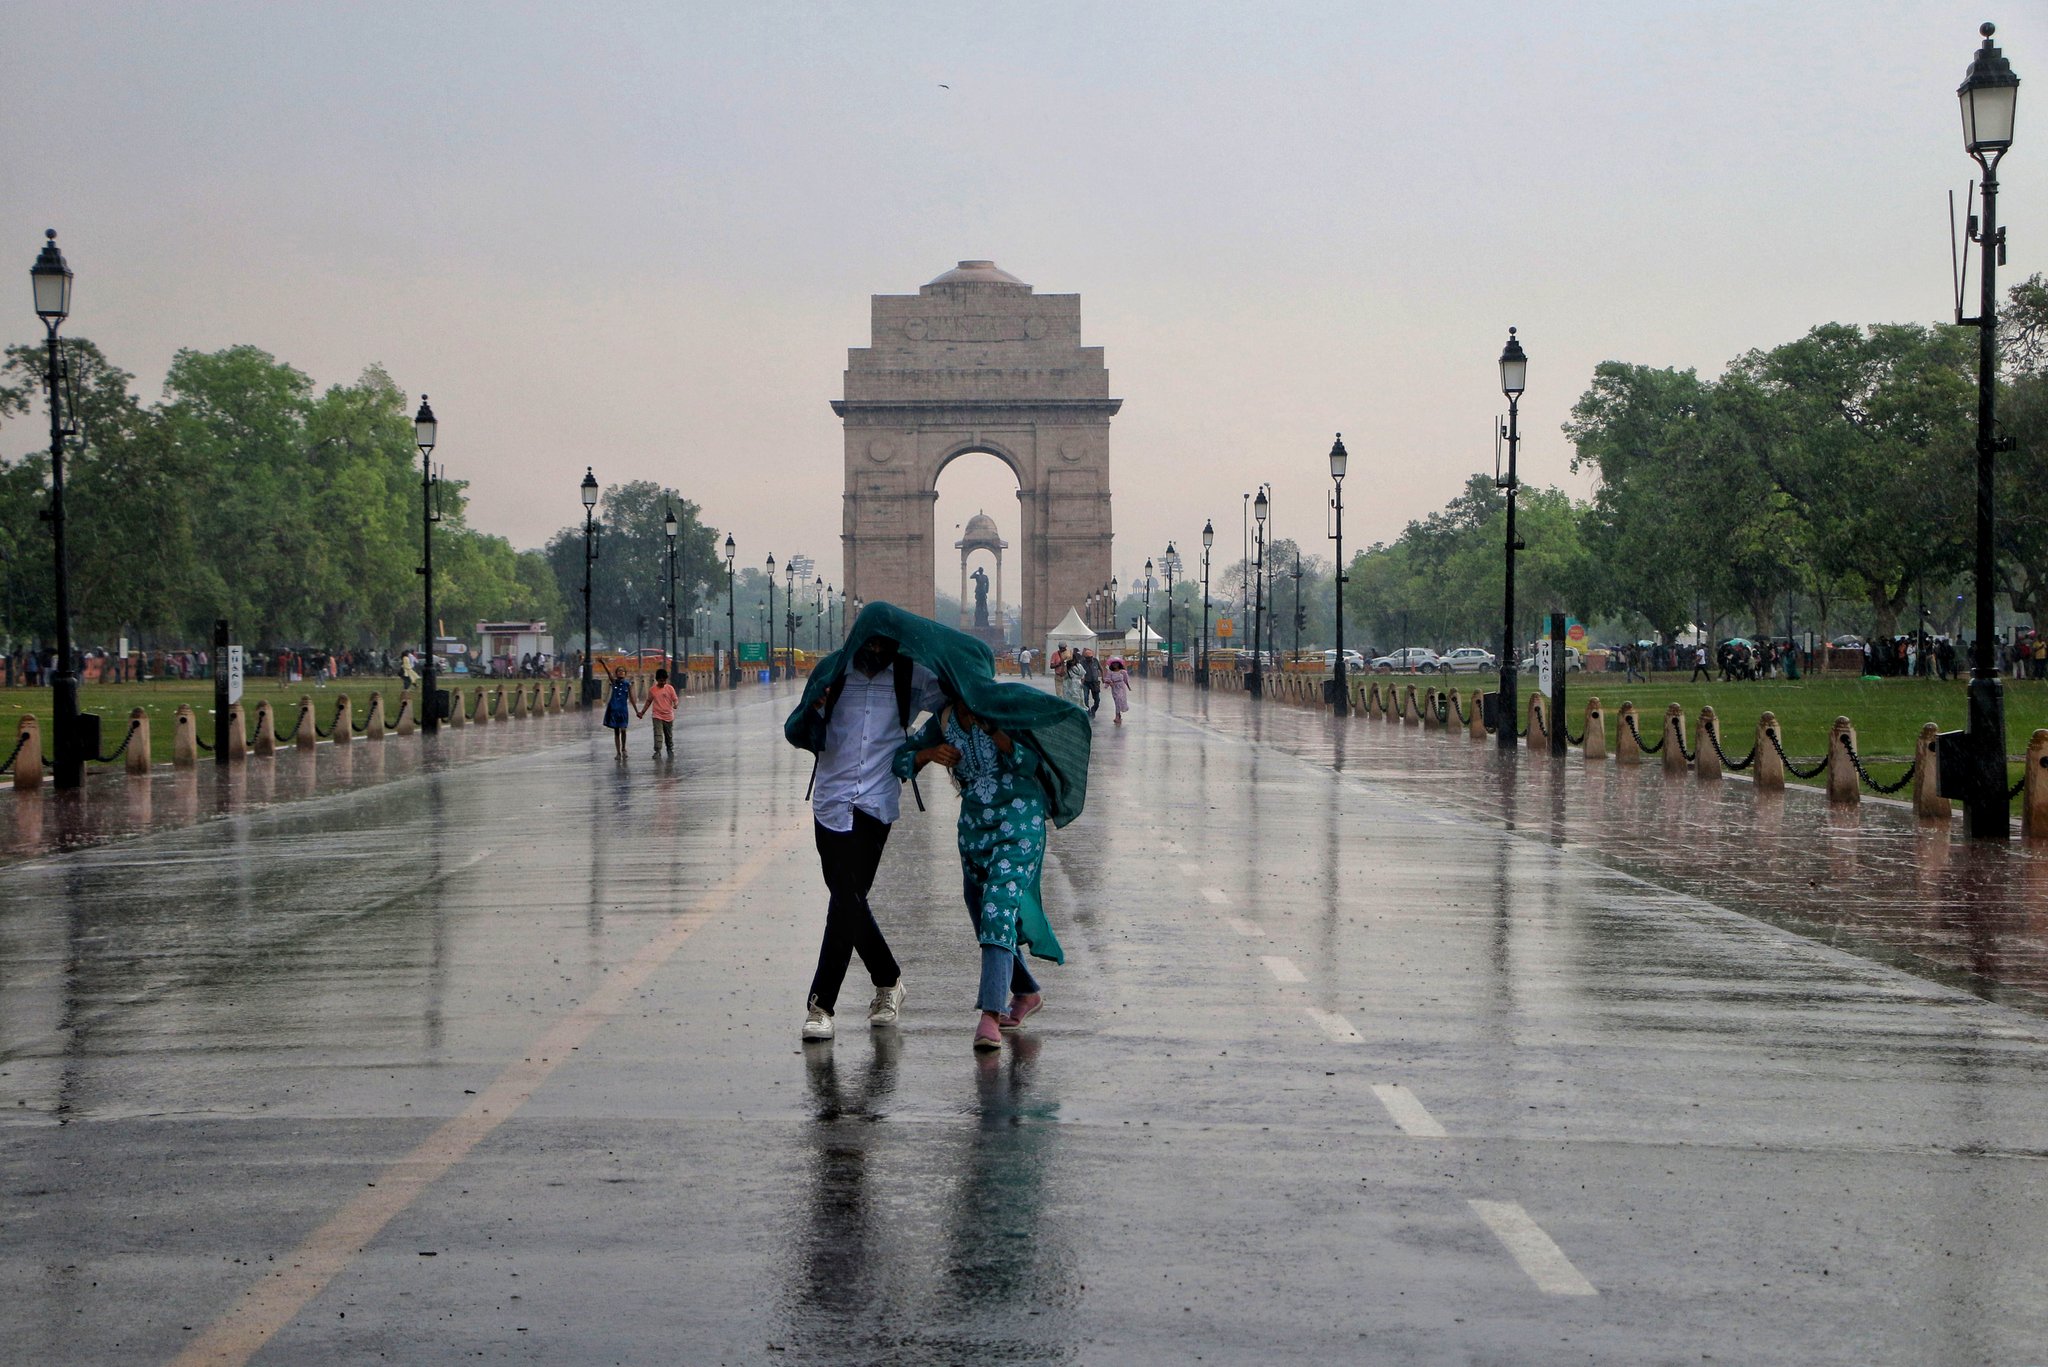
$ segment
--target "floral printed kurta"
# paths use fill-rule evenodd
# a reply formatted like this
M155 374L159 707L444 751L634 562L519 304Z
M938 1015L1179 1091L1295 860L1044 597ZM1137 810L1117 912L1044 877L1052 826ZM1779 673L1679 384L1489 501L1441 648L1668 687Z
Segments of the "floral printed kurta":
M962 726L948 707L898 753L897 772L905 778L914 767L916 752L940 743L952 745L962 755L952 774L962 790L956 837L965 873L981 889L976 932L979 943L1017 951L1021 946L1036 956L1063 963L1063 953L1042 910L1040 879L1048 829L1045 794L1036 774L1037 757L1029 745L1013 741L1011 753L1004 757L993 738L977 727Z

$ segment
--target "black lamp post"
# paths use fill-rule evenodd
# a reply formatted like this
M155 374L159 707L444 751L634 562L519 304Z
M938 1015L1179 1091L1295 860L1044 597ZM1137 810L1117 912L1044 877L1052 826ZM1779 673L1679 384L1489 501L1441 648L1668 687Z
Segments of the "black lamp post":
M727 674L726 683L729 688L738 686L739 673L736 650L735 570L736 545L733 536L729 533L724 544L725 559L728 570L728 629Z
M1207 689L1210 685L1209 644L1210 622L1210 559L1215 535L1212 520L1206 520L1202 535L1203 545L1203 624L1200 645L1200 688Z
M667 653L670 667L676 671L679 679L686 680L687 657L679 647L680 641L677 632L676 578L675 573L677 541L679 522L671 506L666 511L663 524L668 546L668 588Z
M771 552L766 560L767 602L765 616L765 630L767 649L768 679L772 683L776 677L775 620L773 605L774 586L773 581L777 563Z
M598 692L593 672L592 651L592 568L597 556L595 533L594 508L598 498L598 485L592 467L588 467L580 488L582 502L585 509L585 580L583 588L584 642L582 662L582 695L586 704L595 700Z
M1117 621L1117 612L1120 605L1120 581L1114 576L1107 587L1106 606L1104 616L1106 625L1113 630Z
M1500 665L1499 704L1496 711L1498 749L1513 750L1517 744L1518 666L1515 631L1515 554L1523 547L1516 535L1518 420L1518 400L1525 388L1527 361L1513 327L1499 360L1501 386L1510 406L1504 434L1507 442L1507 464L1505 477L1497 481L1506 498L1504 601Z
M1300 590L1303 571L1298 550L1291 576L1294 586L1293 616L1294 620L1294 640L1292 654L1298 663L1301 650L1301 636L1303 621L1300 599Z
M423 733L432 734L438 730L439 718L436 703L437 673L434 662L437 627L433 601L432 526L437 519L433 496L435 480L431 459L437 436L437 420L424 393L414 421L416 444L422 456L423 562L420 572L423 576L424 640L419 707L419 723Z
M1993 41L1995 26L1987 22L1979 28L1984 39L1958 92L1967 153L1982 167L1981 222L1972 234L1980 254L1980 309L1976 319L1957 318L1958 323L1979 328L1979 372L1975 567L1976 637L1972 676L1968 689L1968 744L1971 776L1964 794L1967 833L1974 837L2009 838L2010 824L2005 775L2005 724L2002 689L1997 667L1995 618L1994 473L1996 453L2013 448L2010 440L1998 436L1995 411L1997 353L1995 272L2004 257L2004 235L1996 220L1997 166L2013 141L2018 79Z
M1263 697L1263 675L1261 661L1262 624L1264 619L1264 552L1266 522L1269 511L1269 501L1266 486L1261 485L1254 502L1256 560L1253 569L1255 580L1251 639L1252 651L1250 672L1247 681L1247 691L1254 697Z
M1335 490L1332 501L1334 517L1335 568L1333 578L1335 645L1333 671L1334 685L1332 703L1334 714L1343 718L1350 712L1345 657L1343 587L1347 579L1342 551L1342 483L1348 467L1348 455L1339 432L1328 455L1329 467Z
M785 595L784 656L783 679L793 677L794 667L794 641L798 618L795 610L794 589L795 560L793 556L785 565Z
M1167 608L1166 656L1163 675L1170 684L1175 681L1173 650L1175 635L1175 604L1173 596L1173 581L1180 565L1175 543L1169 541L1161 563L1165 573Z
M1149 677L1148 656L1148 637L1152 634L1150 610L1150 599L1154 584L1154 563L1149 557L1145 564L1145 577L1143 583L1144 600L1143 609L1143 625L1140 630L1140 677Z
M817 605L813 621L814 646L822 651L824 639L825 586L821 576L814 578L814 600Z
M46 243L30 269L35 311L46 327L46 379L50 425L51 483L48 514L54 542L57 667L52 680L52 748L55 786L61 790L80 786L85 759L79 743L79 685L73 659L69 613L64 511L63 447L65 438L74 432L64 421L58 329L68 315L73 274L55 243L56 231L46 230Z

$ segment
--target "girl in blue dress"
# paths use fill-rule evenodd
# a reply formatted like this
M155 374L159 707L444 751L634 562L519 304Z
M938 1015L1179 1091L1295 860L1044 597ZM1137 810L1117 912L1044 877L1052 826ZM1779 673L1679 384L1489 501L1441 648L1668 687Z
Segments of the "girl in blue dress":
M623 760L627 758L626 730L632 714L631 685L622 672L609 671L611 679L610 691L603 718L603 725L613 730L617 758Z

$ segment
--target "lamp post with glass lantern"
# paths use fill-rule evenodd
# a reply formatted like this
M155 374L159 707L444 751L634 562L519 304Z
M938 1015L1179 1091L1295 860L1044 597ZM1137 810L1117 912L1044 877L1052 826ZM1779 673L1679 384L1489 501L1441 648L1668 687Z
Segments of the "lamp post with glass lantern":
M1253 568L1255 579L1251 638L1252 652L1250 671L1247 681L1247 692L1255 698L1263 696L1263 674L1260 656L1262 652L1262 626L1265 611L1263 561L1266 522L1269 511L1269 500L1266 486L1262 484L1253 503L1255 522L1254 545L1256 557Z
M785 564L785 589L784 662L782 677L786 679L793 676L794 668L795 634L798 623L794 595L794 575L796 571L796 559L793 555Z
M594 469L587 466L586 475L580 486L581 499L585 510L585 580L583 588L584 645L582 658L581 683L582 697L586 705L595 700L597 693L592 660L592 568L597 556L595 533L594 508L598 499L598 484L594 477Z
M777 563L771 552L766 561L767 602L765 612L764 633L766 637L768 676L771 685L776 676L775 617L773 607L774 585L773 581Z
M668 556L668 654L670 668L676 672L678 688L687 680L687 649L679 649L682 640L678 637L677 614L676 567L677 538L679 523L672 507L666 509L663 525L667 540Z
M1210 687L1209 643L1210 621L1210 559L1215 535L1212 520L1206 520L1202 535L1203 547L1203 624L1200 645L1200 687L1206 690Z
M1143 607L1143 625L1140 631L1140 678L1149 677L1148 656L1148 638L1152 633L1150 611L1150 600L1154 584L1154 563L1149 557L1145 564L1145 577L1143 581L1144 602Z
M1334 511L1335 566L1333 576L1333 598L1335 631L1332 705L1335 716L1347 716L1350 710L1345 659L1343 587L1347 579L1342 551L1342 483L1348 467L1348 455L1339 432L1328 455L1329 467L1334 486L1334 493L1331 504Z
M419 705L419 724L424 734L433 734L438 730L439 718L436 702L437 676L434 661L437 627L433 600L432 527L437 518L434 508L434 487L436 482L431 460L437 437L437 420L424 393L414 420L416 445L422 456L423 563L420 572L423 578L424 638Z
M1515 554L1523 547L1516 534L1518 423L1518 401L1525 388L1527 359L1516 336L1513 326L1499 361L1501 388L1510 405L1504 433L1507 445L1506 476L1497 482L1505 494L1506 506L1504 566L1504 600L1498 705L1496 710L1497 744L1501 750L1513 750L1517 744L1517 661L1515 645ZM1553 662L1553 668L1560 667L1562 662Z
M1173 647L1175 636L1175 605L1173 595L1173 583L1180 563L1174 543L1170 541L1162 558L1165 581L1167 610L1166 652L1164 666L1164 676L1168 683L1175 682Z
M724 543L725 559L728 571L728 645L726 661L726 688L737 688L739 680L739 671L736 650L735 564L736 554L736 543L730 532Z
M65 439L74 431L65 424L62 402L62 370L59 356L58 329L68 315L73 275L56 243L56 231L46 230L46 241L30 271L35 312L46 327L46 380L50 425L51 481L47 516L52 528L54 549L57 664L52 680L52 749L55 786L61 790L80 786L85 759L79 744L79 685L72 654L65 533L63 456Z
M2004 262L2004 235L1996 220L1997 166L2013 142L2018 79L1993 40L1995 26L1987 22L1979 29L1984 39L1958 92L1966 151L1982 168L1981 223L1972 226L1980 257L1980 308L1976 319L1957 318L1958 324L1979 328L1979 371L1975 558L1976 642L1968 698L1967 744L1971 776L1963 794L1968 835L2006 839L2010 833L2010 805L2005 782L2005 723L2002 688L1997 667L1995 616L1994 475L1996 453L2013 448L2011 440L1998 436L1996 417L1997 320L1996 267Z
M817 606L814 615L814 644L821 652L824 642L825 586L821 576L815 576L814 581L814 600Z

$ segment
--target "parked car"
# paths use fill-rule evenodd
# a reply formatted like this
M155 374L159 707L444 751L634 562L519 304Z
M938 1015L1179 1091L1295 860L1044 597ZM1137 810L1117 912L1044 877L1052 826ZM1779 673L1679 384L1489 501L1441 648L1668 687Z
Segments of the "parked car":
M1434 650L1423 647L1406 647L1373 660L1370 667L1377 673L1414 672L1429 674L1436 673L1442 667L1441 658Z
M1472 646L1454 648L1441 657L1441 667L1447 672L1484 672L1498 669L1497 657L1483 648Z
M1346 648L1344 652L1346 673L1364 672L1367 666L1365 658L1356 650ZM1321 652L1324 677L1334 677L1336 652L1333 648Z
M1532 674L1538 671L1538 651L1536 643L1531 643L1523 652L1520 663L1520 672ZM1565 648L1566 672L1583 672L1585 658L1584 653L1568 644Z

